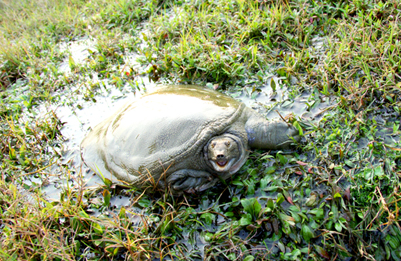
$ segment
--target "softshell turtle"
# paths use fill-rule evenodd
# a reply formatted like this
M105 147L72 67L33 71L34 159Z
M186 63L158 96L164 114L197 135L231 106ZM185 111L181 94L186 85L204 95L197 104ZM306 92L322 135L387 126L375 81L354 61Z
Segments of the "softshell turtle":
M247 107L243 103L216 91L195 86L188 86L166 86L135 101L125 105L113 115L95 127L85 138L81 144L81 153L83 161L96 172L107 178L141 187L152 182L162 187L168 186L174 194L201 191L213 186L218 180L225 180L240 169L247 159L250 148L271 149L280 149L287 148L294 140L299 141L298 129L282 121L276 121L270 122L253 110Z

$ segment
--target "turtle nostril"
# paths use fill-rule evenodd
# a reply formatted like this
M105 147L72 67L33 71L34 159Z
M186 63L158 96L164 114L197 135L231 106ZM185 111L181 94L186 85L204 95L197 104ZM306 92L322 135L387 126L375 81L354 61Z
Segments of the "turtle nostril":
M219 154L218 156L217 154L217 159L221 159L225 157L224 156L223 154Z

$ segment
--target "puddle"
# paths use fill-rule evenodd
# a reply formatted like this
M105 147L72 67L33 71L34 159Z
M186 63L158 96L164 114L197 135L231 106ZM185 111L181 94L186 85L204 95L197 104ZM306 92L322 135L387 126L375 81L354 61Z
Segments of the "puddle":
M90 54L89 50L94 49L95 49L95 46L96 42L92 39L88 37L75 41L73 41L66 43L61 43L59 47L61 52L65 52L69 53L69 57L62 63L60 65L58 69L60 73L71 74L71 69L69 65L70 58L71 59L72 59L71 63L72 62L76 64L82 64L86 63L87 59L88 58Z
M305 92L291 100L288 96L288 91L286 87L281 88L281 80L277 77L273 77L263 86L258 88L260 91L255 98L251 98L252 94L246 91L242 91L241 94L225 92L229 95L243 102L249 107L257 111L268 119L273 120L280 119L280 115L284 117L290 114L297 116L314 120L318 120L323 114L323 113L327 108L336 104L336 97L322 97L316 98L312 101L310 93ZM271 86L271 81L274 81L277 86L275 92Z
M133 92L132 87L127 84L120 90L109 84L107 80L101 81L101 91L95 98L97 102L88 101L83 98L76 95L72 98L66 97L65 100L72 99L73 104L79 104L79 109L77 106L65 105L49 108L53 109L60 121L64 123L61 132L64 138L61 163L70 167L69 175L71 175L70 179L60 178L60 173L64 173L59 166L53 168L51 173L58 173L50 179L50 183L44 190L50 199L57 200L63 187L73 187L75 178L82 176L86 187L95 187L103 183L102 180L85 166L81 169L82 164L80 157L80 143L89 131L92 128L105 119L113 114L116 110L127 102L137 99L145 93L154 90L157 85L148 81L145 76L139 80L140 91ZM321 102L310 111L307 104L309 94L304 94L291 100L287 96L287 90L279 88L274 95L270 86L267 85L261 88L261 91L257 97L253 99L244 91L237 99L242 101L248 106L254 109L270 119L279 119L277 111L283 116L292 113L297 116L313 118L321 113L323 109L333 104L334 99ZM71 171L74 169L79 170L80 168L82 173ZM64 95L60 93L56 95ZM133 56L128 59L133 59Z

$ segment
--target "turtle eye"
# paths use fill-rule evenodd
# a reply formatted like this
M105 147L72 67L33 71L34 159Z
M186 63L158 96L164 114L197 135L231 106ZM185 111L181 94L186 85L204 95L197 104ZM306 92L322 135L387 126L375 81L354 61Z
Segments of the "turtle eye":
M230 142L228 141L226 141L225 144L227 147L230 146Z

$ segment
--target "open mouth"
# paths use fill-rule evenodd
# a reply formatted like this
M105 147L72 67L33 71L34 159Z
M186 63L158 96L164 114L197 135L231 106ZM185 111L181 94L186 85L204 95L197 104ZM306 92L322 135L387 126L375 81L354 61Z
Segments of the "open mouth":
M228 162L229 161L216 161L216 162L220 167L224 167Z
M216 171L221 172L229 171L231 167L234 163L236 159L234 157L233 159L217 160L210 160L210 162L213 166L213 167Z

